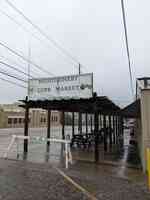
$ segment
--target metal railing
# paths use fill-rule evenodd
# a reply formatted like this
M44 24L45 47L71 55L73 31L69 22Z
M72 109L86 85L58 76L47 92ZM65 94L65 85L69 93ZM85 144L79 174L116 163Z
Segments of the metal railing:
M24 142L24 140L33 141L38 143L38 142L42 143L40 142L46 143L44 142L56 143L60 143L65 145L65 165L68 170L69 163L73 164L72 163L72 156L70 146L71 141L66 139L60 139L52 138L38 137L34 137L19 135L12 135L12 138L6 150L6 152L5 152L3 157L6 159L7 157L8 159L8 154L10 151L14 143L18 144L17 145L17 154L18 156L19 146L19 140L23 140Z

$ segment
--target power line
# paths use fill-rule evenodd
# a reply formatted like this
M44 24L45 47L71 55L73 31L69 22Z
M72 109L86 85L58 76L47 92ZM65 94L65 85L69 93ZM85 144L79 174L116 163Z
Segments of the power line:
M7 79L5 79L1 77L0 78L1 80L9 83L17 86L22 88L26 89L28 88L18 83L11 81Z
M53 74L44 69L32 61L31 62L31 58L30 60L19 53L9 47L5 44L1 42L0 41L0 46L1 46L7 49L8 50L12 53L16 55L28 63L30 62L31 64L40 70L50 75L54 75Z
M2 61L0 61L0 64L5 65L5 66L10 68L14 70L27 76L28 76L28 74L17 68L9 64ZM30 75L31 78L35 78L34 77Z
M124 0L121 0L122 13L123 17L123 21L125 34L125 40L127 53L128 61L129 71L130 77L130 81L131 89L133 97L134 97L134 94L133 81L132 73L131 64L130 54L128 40L128 34L126 22L125 8L124 4Z
M8 18L14 23L18 26L22 28L25 32L29 33L33 36L32 37L41 42L42 46L44 44L45 47L51 48L51 46L46 42L43 43L43 40L42 40L34 34L27 28L24 26L11 16L7 14L7 13L2 10L0 10L0 13ZM69 63L71 63L70 61ZM77 67L76 65L75 67Z
M53 39L42 30L39 26L32 22L33 21L29 18L19 9L13 4L8 0L5 0L8 5L16 11L20 15L30 24L42 35L51 43L59 50L65 55L69 58L76 63L81 63L67 51L66 50L65 48L64 48Z
M7 72L2 70L1 72L0 70L0 73L6 76L13 78L22 82L27 83L27 81L23 79L9 73L7 73Z
M0 9L0 13L7 17L8 18L13 22L20 27L25 31L29 33L35 38L40 41L43 42L43 41L34 34L24 26L11 16L7 14L7 13Z
M14 64L17 65L18 67L20 67L20 68L24 68L24 71L26 67L19 64L18 66L18 63L12 59L9 58L7 58L5 56L2 55L0 55L0 57L2 57L4 59ZM34 70L34 72L33 72L33 69L30 69L30 70L32 73L36 74L36 76L39 76L39 74ZM35 76L35 75L34 76Z

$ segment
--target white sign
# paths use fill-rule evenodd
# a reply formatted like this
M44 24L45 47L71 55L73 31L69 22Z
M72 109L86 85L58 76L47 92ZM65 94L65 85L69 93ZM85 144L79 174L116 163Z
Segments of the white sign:
M49 99L47 100L59 99L64 98L62 99L71 98L77 99L82 98L88 98L92 97L93 93L93 74L91 73L89 74L74 75L57 77L50 78L30 79L29 82L29 99L32 100L40 100Z

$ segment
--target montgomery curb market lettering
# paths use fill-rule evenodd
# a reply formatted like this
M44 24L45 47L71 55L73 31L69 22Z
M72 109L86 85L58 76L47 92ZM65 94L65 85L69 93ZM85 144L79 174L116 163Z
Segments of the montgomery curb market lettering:
M29 91L30 99L34 99L36 99L34 100L46 98L44 99L56 98L60 97L63 98L67 97L74 98L87 98L92 97L93 87L93 74L84 74L80 75L75 75L59 77L48 78L34 79L30 79L30 85L29 83L30 89Z

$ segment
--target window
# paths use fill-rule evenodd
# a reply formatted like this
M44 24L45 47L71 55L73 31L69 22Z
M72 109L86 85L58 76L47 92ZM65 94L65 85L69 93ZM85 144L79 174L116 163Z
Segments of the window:
M17 124L17 118L14 118L14 124Z
M12 118L8 118L8 124L12 124Z
M22 119L20 117L19 119L19 124L23 123L22 122Z

